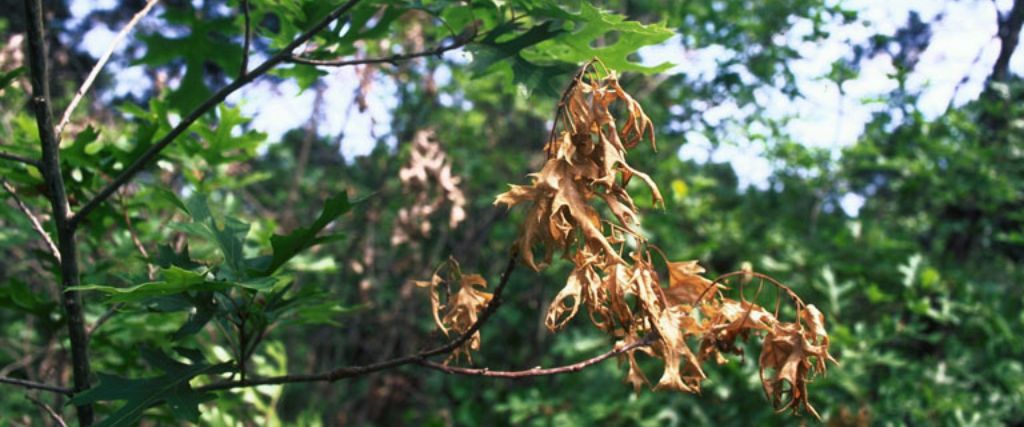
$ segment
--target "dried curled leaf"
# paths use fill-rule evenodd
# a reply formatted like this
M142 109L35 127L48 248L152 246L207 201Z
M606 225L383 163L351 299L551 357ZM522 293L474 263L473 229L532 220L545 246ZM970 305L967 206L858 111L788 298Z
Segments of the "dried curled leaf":
M445 281L438 275L434 274L431 281L414 281L414 283L417 287L428 288L430 292L430 300L434 319L437 326L443 333L448 334L448 330L443 321L441 320L440 313L444 307L441 303L437 288Z
M816 417L821 418L808 401L807 383L811 374L825 374L827 360L837 364L828 351L829 341L824 331L824 317L813 305L809 305L802 312L802 320L811 327L805 328L799 321L791 323L776 323L764 339L762 352L759 360L762 383L766 394L776 409L781 412L790 408L795 414L802 408Z
M432 311L436 325L447 336L450 330L460 335L466 333L477 322L479 315L487 306L493 297L491 293L483 291L487 286L486 280L478 274L462 274L456 261L452 259L447 264L449 275L448 283L454 282L458 284L458 289L455 294L450 296L445 304L440 303L439 286L447 282L435 273L431 281L415 281L416 286L426 288L430 291ZM466 342L452 353L452 358L457 358L463 354L468 360L472 361L471 352L479 350L481 341L480 332L476 331Z
M742 349L736 345L736 341L759 331L769 331L777 321L773 315L758 305L748 302L740 302L726 298L722 298L714 303L701 305L702 314L707 317L709 326L701 339L699 354L702 360L714 358L718 364L723 364L728 361L723 354L734 354L743 355Z
M579 264L570 275L566 285L555 297L551 303L545 320L545 324L549 330L554 331L560 330L576 315L583 298L583 288L596 280L596 274L590 264L585 264L581 266Z
M546 149L548 157L541 171L530 175L532 182L530 186L512 185L510 190L498 196L494 203L511 207L521 204L528 205L527 217L517 244L525 264L538 271L549 263L554 251L567 250L575 245L589 255L606 257L608 265L622 261L606 233L606 227L594 204L595 199L603 200L614 214L620 227L632 231L638 215L634 201L625 188L632 176L640 177L651 190L655 202L663 202L660 192L649 176L631 167L626 161L626 149L635 146L645 134L650 134L653 144L653 126L637 102L622 90L613 74L600 81L585 81L581 73L563 98L567 100L559 111L563 129L549 140ZM628 115L622 131L618 130L610 108L617 101L625 101ZM533 250L538 244L544 248L544 259L539 263L535 260ZM623 137L630 143L623 145Z
M697 303L698 299L714 299L717 295L717 289L709 289L713 283L708 279L700 275L706 271L695 261L686 261L682 262L668 262L669 272L669 287L665 292L667 298L674 304L686 304L693 305Z
M698 360L686 343L685 337L701 333L700 329L686 307L677 305L663 310L660 314L656 328L661 339L653 347L664 361L665 365L664 373L654 390L672 390L695 393L699 391L701 381L706 378Z

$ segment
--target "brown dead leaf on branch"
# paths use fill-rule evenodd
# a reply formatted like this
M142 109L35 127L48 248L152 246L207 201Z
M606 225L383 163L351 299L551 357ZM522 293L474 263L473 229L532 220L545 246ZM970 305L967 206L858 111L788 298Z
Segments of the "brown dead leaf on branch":
M447 271L447 280L442 278L437 271L430 281L415 281L416 286L426 288L430 291L430 298L434 319L438 328L446 335L451 331L460 335L465 333L477 322L478 317L493 297L491 293L482 291L487 287L487 281L481 276L477 274L463 274L457 261L449 259L442 268ZM453 352L451 357L456 359L461 355L465 355L468 361L472 361L471 351L479 350L481 341L480 332L476 331L468 341ZM450 293L449 286L444 288L448 300L442 303L439 289L442 284L450 286L457 283L458 288L454 294Z
M818 417L808 400L807 385L812 375L825 373L827 361L836 362L829 353L829 340L823 315L812 305L805 305L790 288L748 267L712 281L701 275L706 271L695 261L666 261L669 282L664 287L652 259L652 245L637 231L641 215L626 187L633 177L639 178L651 193L654 202L664 204L658 187L649 176L626 163L627 152L647 138L655 148L654 126L639 103L621 88L615 73L605 69L601 78L593 60L581 69L562 96L546 148L547 160L539 172L530 174L530 185L513 185L493 202L510 207L524 205L527 211L515 248L525 264L538 271L548 266L557 252L575 265L564 286L551 303L544 323L553 332L563 329L585 307L594 326L617 339L616 349L630 348L619 356L629 369L625 381L638 391L650 383L639 366L637 351L663 362L663 373L653 389L698 393L706 377L701 363L710 360L727 364L727 355L743 354L738 342L752 336L764 337L759 364L765 393L777 410L806 411ZM432 282L419 282L431 288L435 319L442 331L472 322L490 297L473 286L480 281L460 282L460 293L470 288L464 300L457 295L449 299L448 307L440 304L436 289L442 281L437 275ZM777 289L774 313L757 304L766 282ZM779 319L779 307L784 296L796 307L796 320L788 322ZM724 280L738 277L739 301L725 297ZM744 286L756 278L761 282L752 301L746 300ZM463 354L480 346L478 334ZM621 127L612 111L625 111ZM690 343L700 345L695 353Z

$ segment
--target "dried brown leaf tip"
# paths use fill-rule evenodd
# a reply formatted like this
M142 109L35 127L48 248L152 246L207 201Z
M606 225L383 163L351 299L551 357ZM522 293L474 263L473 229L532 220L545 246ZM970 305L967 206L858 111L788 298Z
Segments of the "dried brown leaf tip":
M486 307L492 298L492 294L484 291L487 286L486 280L478 274L463 274L457 261L450 259L433 275L431 281L415 281L416 286L429 289L432 311L436 325L447 336L450 331L460 335L465 334L477 320L479 315ZM471 351L479 350L481 341L480 332L476 331L465 343L454 351L451 357L456 359L464 355L468 361L472 361ZM442 303L441 296L442 290L447 300ZM452 291L452 285L458 286L453 295ZM442 272L446 273L446 279L441 276Z

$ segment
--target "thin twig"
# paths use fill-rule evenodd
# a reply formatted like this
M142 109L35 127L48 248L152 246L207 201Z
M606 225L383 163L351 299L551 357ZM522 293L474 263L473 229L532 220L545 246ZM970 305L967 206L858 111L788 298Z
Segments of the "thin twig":
M35 359L45 356L56 348L57 344L57 340L52 338L45 348L40 349L30 354L26 355L20 359L9 364L0 369L0 377L7 377L10 373L23 368L29 365L35 361Z
M730 278L738 276L753 277L761 279L768 282L791 298L796 306L799 313L806 305L802 299L789 287L768 275L757 272L740 270L724 274L718 277L704 289L693 304L694 306L698 306L711 289L717 289L719 284Z
M292 56L292 51L329 25L356 5L361 0L351 0L336 8L308 30L300 35L276 54L242 77L238 78L209 97L185 117L172 129L122 171L114 180L109 183L83 206L78 213L71 218L70 222L73 229L94 210L121 187L132 179L140 172L169 145L188 129L192 124L209 111L221 103L231 94L255 80Z
M126 227L134 246L146 262L148 277L150 281L155 281L157 272L156 268L151 262L148 252L142 243L132 222L129 210L124 200L124 196L122 194L119 201Z
M11 195L17 206L25 215L30 221L34 229L44 241L52 256L60 263L61 259L60 251L47 232L46 232L38 218L18 196L14 187L5 179L0 179L0 182L5 190Z
M106 310L87 330L86 335L88 340L90 340L97 330L114 316L123 305L122 303L118 303L111 307Z
M342 379L356 377L409 364L419 363L433 356L450 353L464 344L474 335L501 305L501 296L515 267L518 252L513 251L493 295L492 299L480 314L476 322L469 327L463 334L446 344L438 347L413 354L367 365L344 367L319 373L290 375L216 383L196 388L199 392L231 389L235 388L294 383L321 382L334 382Z
M45 411L54 421L58 426L63 427L67 427L67 424L61 415L48 405L34 397L26 393L25 397Z
M957 83L947 104L946 111L951 110L960 90L970 79L971 73L977 64L979 64L985 51L989 45L985 44L980 47L964 75ZM994 34L990 40L994 40L998 38L998 34Z
M250 51L251 39L251 29L250 6L248 0L241 0L241 4L244 20L244 35L242 59L238 78L242 78L246 75L248 68L248 59Z
M36 168L39 169L39 162L31 159L16 155L1 151L0 152L0 159L8 160L23 163Z
M554 140L559 121L562 116L564 108L566 107L572 92L586 74L587 70L595 63L596 58L590 60L581 67L563 92L558 103L549 134L546 149L549 157L554 155L553 150L555 146L549 142Z
M70 389L48 384L15 378L7 377L0 377L0 383L15 385L30 389L42 390L66 395L72 395L72 390Z
M460 48L471 42L476 36L476 32L473 31L461 36L455 37L452 43L448 45L441 45L435 48L418 52L402 54L398 54L386 57L356 59L350 60L322 60L314 59L293 55L286 59L289 62L308 65L338 67L356 65L385 63L394 64L401 61L428 56L439 56L448 51Z
M56 128L56 134L59 138L69 121L74 110L91 87L100 72L109 60L116 48L138 23L152 8L159 0L149 0L141 10L134 15L109 44L107 49L94 66L90 72L86 79L76 92L70 103L65 110L59 123Z
M610 358L650 344L653 340L649 336L642 339L591 358L573 364L550 368L544 368L536 367L531 369L516 371L497 371L486 368L467 368L450 366L426 360L418 362L422 366L444 372L449 374L498 378L511 378L509 379L543 376L577 372Z
M54 127L51 106L42 0L24 0L25 6L26 35L28 40L28 53L32 94L29 103L34 111L41 147L40 170L47 188L57 235L57 244L61 257L61 272L62 300L69 335L74 391L84 391L90 387L90 367L81 294L75 291L67 291L80 283L74 227L70 223L70 212L61 167L59 143ZM83 404L76 407L79 424L83 426L91 425L94 417L92 404Z

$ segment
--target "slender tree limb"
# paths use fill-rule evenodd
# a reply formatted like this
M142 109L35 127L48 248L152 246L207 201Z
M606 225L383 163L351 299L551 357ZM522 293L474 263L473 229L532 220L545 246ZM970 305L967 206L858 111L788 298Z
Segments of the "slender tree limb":
M20 156L1 151L0 152L0 159L2 159L21 163L29 165L39 169L40 165L38 161Z
M544 368L536 367L531 369L516 371L497 371L486 368L474 368L454 367L426 360L417 362L425 367L450 374L459 375L514 379L519 378L553 375L577 372L613 357L650 344L650 336L615 349L589 359L568 365L551 368Z
M470 43L476 37L476 32L473 31L468 33L454 38L452 43L447 45L441 45L435 48L418 52L403 54L398 54L385 57L356 59L348 60L319 60L292 55L287 58L289 62L308 65L338 67L355 65L387 63L394 64L398 62L425 56L439 56L448 51L457 49Z
M999 16L998 35L1001 42L1001 47L991 75L991 81L996 82L1004 82L1008 80L1009 76L1009 68L1010 60L1019 42L1019 38L1021 30L1024 25L1024 0L1015 0L1011 9L1006 16Z
M211 391L265 385L276 385L294 383L323 382L333 382L343 379L356 377L405 365L422 362L430 357L450 353L464 344L476 333L501 305L503 291L507 285L515 265L518 254L513 251L504 270L491 300L480 314L476 322L470 326L465 333L444 345L409 355L367 365L344 367L319 373L287 375L274 377L248 379L243 381L233 381L210 384L206 386L198 387L197 391Z
M119 198L119 202L122 212L126 228L135 247L142 257L146 260L147 272L149 280L152 281L156 280L157 271L156 267L151 262L150 257L137 232L132 222L128 207L124 200L124 195L122 194Z
M45 347L25 356L20 359L9 364L0 369L0 377L6 377L11 373L19 369L26 367L32 363L37 359L45 356L56 349L57 345L57 339L51 339L49 343Z
M236 79L232 83L213 94L187 115L173 128L146 151L125 168L122 173L109 183L84 205L77 214L72 217L70 223L73 230L90 213L117 191L122 186L132 179L204 114L211 110L222 102L232 93L255 80L292 56L292 51L329 25L356 5L360 0L350 0L335 9L308 30L300 35L280 51L245 75Z
M31 105L35 113L42 151L40 169L49 193L58 239L58 248L61 255L61 269L62 299L69 334L74 390L80 392L89 388L90 367L87 350L87 340L81 295L77 292L66 290L79 284L79 273L74 228L69 221L70 215L60 163L60 152L50 107L49 78L47 66L42 4L41 0L25 0L30 78L32 85ZM80 425L87 426L93 423L93 409L90 404L77 406L77 414Z
M40 235L53 257L60 263L61 261L61 255L59 250L47 232L46 232L38 218L23 202L17 194L15 189L6 179L0 179L0 182L5 190L11 195L17 206L30 221L35 231Z
M963 86L970 80L971 73L975 67L975 66L979 64L986 49L989 45L985 44L980 47L971 62L966 72L954 87L952 94L947 104L946 110L947 112L951 110L958 95ZM994 34L991 39L996 39L999 34Z
M107 322L123 307L123 303L118 303L106 310L87 330L86 334L89 341L99 328Z
M48 384L15 378L7 377L0 377L0 383L14 385L26 388L51 392L66 395L70 395L74 392L70 389Z
M117 47L138 23L152 8L160 0L149 0L140 11L135 14L108 45L107 49L98 60L83 83L76 92L70 103L64 111L61 119L56 128L56 134L59 139L65 127L70 121L72 113L77 106L91 87L95 80L110 58Z
M26 394L26 398L38 406L46 412L54 421L59 427L67 427L67 424L61 415L56 412L55 410L45 403L34 397L30 395Z
M248 58L250 53L251 37L251 27L250 6L248 0L241 0L241 6L243 14L244 24L244 35L243 46L242 61L239 72L238 78L241 78L245 76L248 70Z

